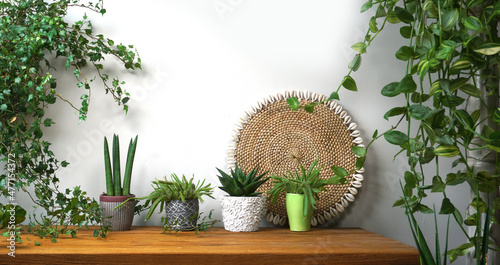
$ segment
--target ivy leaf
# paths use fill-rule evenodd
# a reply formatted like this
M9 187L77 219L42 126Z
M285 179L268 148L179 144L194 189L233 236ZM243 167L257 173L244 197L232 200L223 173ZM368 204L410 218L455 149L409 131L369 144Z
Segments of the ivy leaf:
M452 9L444 14L442 17L442 22L443 30L447 31L453 29L456 25L459 18L459 11L456 9Z
M351 61L348 66L348 68L355 72L358 70L361 64L362 59L360 54L356 54L354 58Z
M439 214L453 214L456 208L455 207L451 202L449 198L444 198L442 202L441 208Z
M297 98L296 97L292 97L290 98L289 98L285 101L287 102L289 106L287 106L295 111L297 111L299 106L299 102Z
M353 91L357 91L357 86L354 80L351 76L347 75L348 76L345 76L342 82L342 85L348 90Z
M397 107L393 108L384 114L384 119L389 120L389 117L391 117L403 114L406 112L406 107Z
M464 24L467 29L471 31L476 31L480 30L483 26L481 21L477 18L473 16L472 16L465 18L465 22Z
M440 145L434 149L434 154L437 156L448 157L452 157L456 156L460 154L460 151L458 147L454 145Z
M382 95L388 97L392 97L396 96L400 94L401 93L397 91L397 87L399 86L399 82L393 82L387 85L382 88L381 93Z
M362 13L368 10L372 7L373 3L372 5L372 0L368 0L366 3L365 2L361 8L361 11L360 12Z
M482 45L477 49L473 51L485 55L494 55L500 52L500 43L487 43Z
M366 155L366 149L360 146L352 146L351 148L354 154L359 157L362 157Z
M418 120L423 120L427 119L430 116L431 112L430 108L427 107L419 104L414 104L409 107L409 115L415 119Z
M340 98L339 99L339 94L336 92L332 92L329 97L328 100L339 100Z
M405 23L410 23L414 21L414 18L412 14L402 7L396 6L394 8L394 11L398 19Z
M341 167L336 166L332 166L331 168L335 175L336 175L340 177L344 177L348 175L348 174L347 170Z
M396 91L400 93L411 93L415 91L416 91L417 86L414 80L413 79L412 75L406 75L399 83L397 87L396 86Z
M314 108L316 104L314 103L310 103L312 104L309 104L305 106L304 105L304 110L308 113L312 113L314 112Z
M391 130L393 131L389 131L384 134L384 137L386 140L388 142L395 145L401 145L407 142L408 142L409 138L405 133L395 130Z

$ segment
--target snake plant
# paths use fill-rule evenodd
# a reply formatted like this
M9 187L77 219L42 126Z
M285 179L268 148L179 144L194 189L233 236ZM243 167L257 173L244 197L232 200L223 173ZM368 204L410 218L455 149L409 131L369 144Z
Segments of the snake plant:
M126 196L130 195L130 188L132 171L135 154L137 143L138 136L130 140L128 150L126 163L124 176L123 181L123 189L121 183L120 162L119 139L117 134L113 135L112 164L110 156L108 142L106 136L104 139L104 149L105 171L107 192L105 193L109 196Z
M230 175L221 170L216 168L219 172L221 176L218 177L222 186L218 187L222 190L226 192L231 196L236 196L247 197L256 196L262 193L256 191L262 184L266 182L269 178L262 178L268 173L266 172L257 176L258 168L256 167L249 172L248 173L244 171L236 165L235 169L230 169Z

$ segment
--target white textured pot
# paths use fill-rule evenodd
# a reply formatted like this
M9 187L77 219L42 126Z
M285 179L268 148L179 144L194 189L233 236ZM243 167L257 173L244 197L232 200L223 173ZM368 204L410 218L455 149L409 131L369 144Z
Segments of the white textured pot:
M226 196L221 199L221 204L224 228L228 231L237 232L253 232L258 230L261 221L265 214L265 208L266 198L265 196L247 197L236 197Z

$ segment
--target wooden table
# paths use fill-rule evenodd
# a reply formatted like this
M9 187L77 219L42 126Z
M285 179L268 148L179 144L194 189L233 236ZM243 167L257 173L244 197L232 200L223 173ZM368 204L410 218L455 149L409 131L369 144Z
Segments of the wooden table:
M383 236L358 228L337 228L333 229L315 228L308 232L292 232L285 228L261 228L258 232L242 233L227 232L222 228L209 229L206 233L180 232L176 234L162 234L162 227L133 227L131 231L117 232L110 232L106 239L94 238L92 230L81 230L76 238L62 237L56 244L47 239L37 240L43 245L35 246L34 242L37 238L29 235L30 241L26 240L21 244L16 244L15 257L8 256L6 251L7 241L2 239L0 264L257 264L366 264L382 264L386 265L397 264L406 265L419 264L418 251L414 248Z

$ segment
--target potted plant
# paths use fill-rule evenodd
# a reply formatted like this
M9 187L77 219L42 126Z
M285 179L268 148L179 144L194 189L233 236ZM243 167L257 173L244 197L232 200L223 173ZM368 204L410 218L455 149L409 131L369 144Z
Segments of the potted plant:
M315 160L311 165L307 172L301 162L299 163L300 169L299 173L296 169L295 174L288 172L288 175L278 176L272 175L274 187L268 192L272 198L272 203L275 203L281 193L286 193L286 207L290 230L295 231L310 231L313 209L316 209L316 200L320 192L325 190L326 185L346 184L345 174L336 174L328 179L324 179L320 178L320 172L322 167L318 165L318 160ZM338 168L334 166L332 169Z
M133 220L136 203L134 199L135 195L130 193L130 188L133 164L137 143L138 136L130 140L127 156L125 171L123 181L123 189L121 184L120 163L119 138L116 134L113 137L113 144L112 155L113 163L111 163L107 138L104 139L104 159L105 163L106 193L100 194L100 207L102 208L103 222L105 226L110 226L113 231L123 231L130 230ZM124 207L116 207L119 205ZM125 204L120 205L125 202Z
M187 230L193 230L197 228L197 222L199 218L199 201L204 202L203 196L214 198L212 195L214 187L211 187L211 184L205 184L205 180L194 183L194 177L188 180L184 175L180 178L175 174L171 174L171 181L164 177L164 180L156 180L152 182L154 190L147 196L138 199L147 199L144 206L150 208L146 217L146 221L150 218L157 206L160 205L160 213L164 208L166 213L166 218L161 218L164 220L165 226L172 230L180 231Z
M255 191L270 178L263 178L268 172L258 175L257 166L249 172L244 171L236 165L234 170L230 168L230 175L217 168L220 174L219 179L221 184L220 189L228 193L228 196L221 197L221 205L224 228L229 231L236 232L252 232L258 230L261 220L265 213L266 196L261 196L261 192Z

